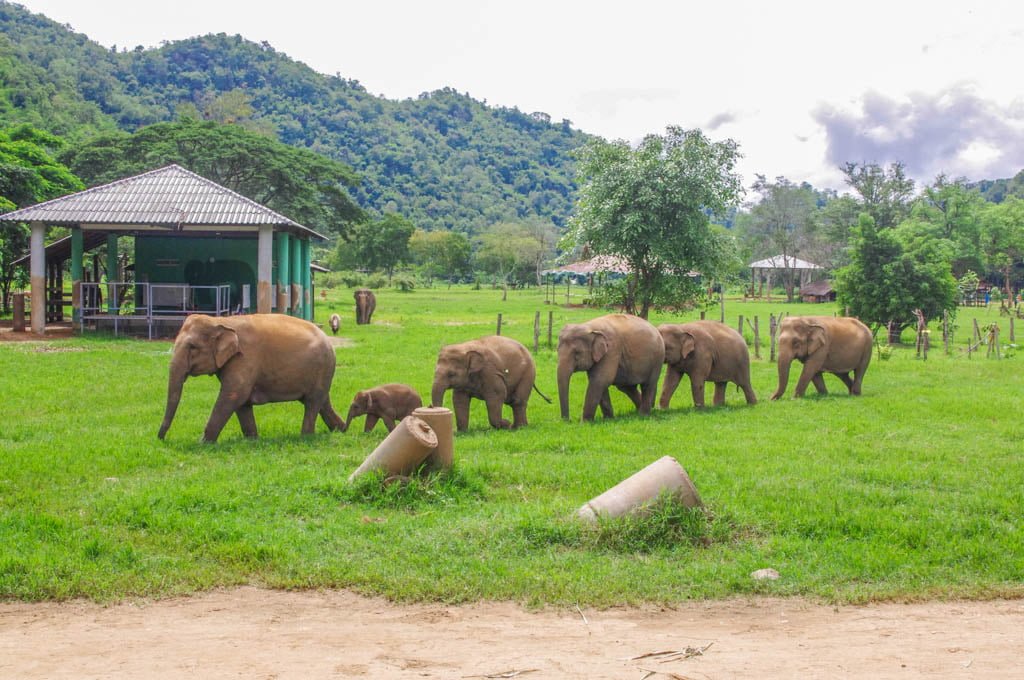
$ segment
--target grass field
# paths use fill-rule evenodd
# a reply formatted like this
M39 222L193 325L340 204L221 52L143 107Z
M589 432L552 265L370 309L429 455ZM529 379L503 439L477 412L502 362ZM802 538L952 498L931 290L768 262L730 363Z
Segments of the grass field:
M215 446L198 443L219 385L214 377L190 379L166 442L156 438L165 400L170 343L88 337L42 343L0 343L0 598L34 600L86 597L106 602L129 596L167 596L243 582L277 588L345 587L404 600L510 599L532 604L666 603L750 593L803 595L835 601L1024 596L1024 502L1022 358L1007 346L1002 360L962 356L971 320L1001 323L1008 342L1008 320L984 309L961 309L955 353L945 356L938 332L928 361L915 359L913 347L899 347L885 360L873 359L861 398L849 398L836 378L826 377L831 395L793 400L796 366L787 399L768 402L778 377L767 357L767 314L833 313L831 306L729 301L726 321L735 327L737 315L760 316L764 349L752 370L760 404L749 408L731 387L726 408L693 412L685 380L668 411L638 419L622 395L613 395L618 418L587 424L559 420L554 351L546 348L546 326L537 355L539 388L556 402L531 398L528 429L492 432L481 402L473 402L470 431L456 438L456 468L447 476L383 492L368 483L349 485L346 477L385 436L384 428L363 435L361 420L348 432L300 437L301 405L280 403L256 408L261 440L245 441L232 420ZM332 402L342 414L356 390L384 382L407 382L428 398L434 360L441 345L493 333L497 314L503 313L503 333L532 346L534 312L553 312L554 330L603 312L544 303L543 290L511 291L503 303L499 291L444 287L405 293L381 290L372 326L354 326L351 290L335 289L318 306L318 321L338 310L352 347L340 348ZM608 522L591 531L571 520L581 504L662 455L674 455L687 470L707 503L707 513L684 512L667 505L646 520ZM572 413L580 415L585 375L573 378ZM780 571L778 582L753 581L748 574L765 566ZM653 323L696 319L692 313L652 316Z

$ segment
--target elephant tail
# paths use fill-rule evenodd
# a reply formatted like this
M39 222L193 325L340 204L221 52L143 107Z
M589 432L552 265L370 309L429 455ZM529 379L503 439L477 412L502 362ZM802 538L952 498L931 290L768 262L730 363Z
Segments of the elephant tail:
M552 403L552 400L542 393L537 387L535 383L533 385L533 390L537 392L538 395L542 398L548 403Z

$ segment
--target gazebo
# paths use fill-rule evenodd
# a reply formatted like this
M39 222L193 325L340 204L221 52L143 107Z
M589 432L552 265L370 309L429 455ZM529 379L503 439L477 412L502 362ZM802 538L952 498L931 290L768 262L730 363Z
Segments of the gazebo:
M807 284L813 271L823 269L820 266L793 256L783 255L778 255L750 263L748 266L751 270L752 295L759 296L758 282L763 292L764 281L767 277L770 290L773 273L777 271L795 271L799 273L799 281L798 286L802 287Z
M220 315L251 311L285 313L312 321L313 315L309 242L327 240L322 235L262 205L179 166L169 166L0 215L0 222L30 223L31 331L43 334L47 320L64 305L62 271L70 258L73 321L80 326L109 327L145 325L150 336L158 322L180 323L189 312ZM107 245L106 281L101 284L97 265L90 280L83 276L85 253L103 244ZM126 268L117 258L120 237L133 237L134 263ZM44 247L46 226L70 227L71 235Z

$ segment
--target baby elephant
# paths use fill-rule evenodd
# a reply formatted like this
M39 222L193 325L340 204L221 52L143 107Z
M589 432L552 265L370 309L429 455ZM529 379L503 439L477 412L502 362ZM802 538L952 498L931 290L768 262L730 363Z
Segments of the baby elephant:
M421 397L414 389L404 384L390 383L360 391L356 394L350 406L346 421L346 429L355 417L366 415L364 432L371 432L379 419L383 420L389 432L395 428L397 423L422 405Z
M658 327L665 344L665 361L667 368L659 406L666 410L683 374L687 374L690 379L693 402L696 408L704 408L705 382L715 383L714 402L716 406L724 404L727 383L732 382L742 389L748 404L756 404L756 398L751 383L749 350L743 337L734 329L718 321L697 321L683 324L662 324Z

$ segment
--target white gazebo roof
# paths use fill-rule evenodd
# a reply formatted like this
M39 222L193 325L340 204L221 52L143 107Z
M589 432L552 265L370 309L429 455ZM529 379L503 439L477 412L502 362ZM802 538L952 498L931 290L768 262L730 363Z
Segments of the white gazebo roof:
M751 269L795 269L814 270L823 269L820 266L792 256L777 255L772 257L759 260L748 265Z

